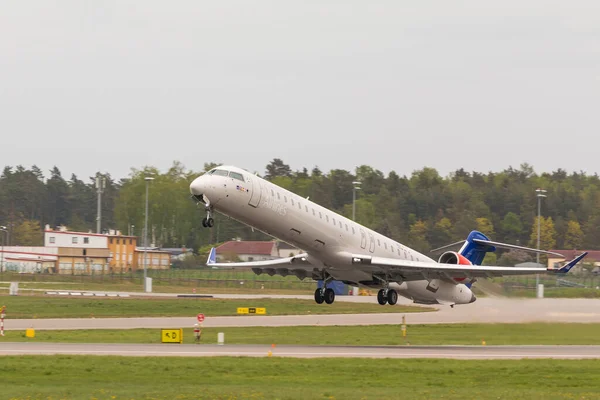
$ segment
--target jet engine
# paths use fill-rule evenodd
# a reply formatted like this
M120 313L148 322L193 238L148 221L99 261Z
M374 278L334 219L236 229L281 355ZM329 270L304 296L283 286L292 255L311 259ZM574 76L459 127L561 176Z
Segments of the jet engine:
M472 265L472 264L467 258L456 252L449 251L444 253L440 256L438 263L439 262L440 263L460 265Z

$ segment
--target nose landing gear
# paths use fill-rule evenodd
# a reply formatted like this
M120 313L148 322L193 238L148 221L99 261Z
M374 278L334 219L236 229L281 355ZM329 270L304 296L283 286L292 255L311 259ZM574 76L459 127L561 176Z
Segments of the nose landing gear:
M206 204L205 207L206 212L206 216L202 221L202 226L206 228L212 228L214 225L214 220L212 217L212 208L211 204L209 200L206 196L203 195L203 199Z
M205 217L202 221L202 223L203 227L208 228L210 228L214 226L214 219L211 217Z

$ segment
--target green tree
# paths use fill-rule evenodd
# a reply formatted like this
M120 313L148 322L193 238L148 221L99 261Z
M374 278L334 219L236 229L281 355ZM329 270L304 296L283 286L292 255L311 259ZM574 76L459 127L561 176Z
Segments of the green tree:
M551 217L543 218L545 217L540 217L540 249L547 250L554 248L556 244L556 232L553 221ZM529 246L535 248L537 245L537 235L538 217L536 217L533 224L531 233L530 238Z
M420 252L425 252L430 249L430 245L427 240L428 229L426 223L420 220L419 220L410 226L408 235L409 243L410 247Z
M583 245L583 241L584 237L583 232L578 221L570 220L568 223L567 230L565 235L564 244L564 249L581 249Z
M23 246L39 246L43 245L43 238L42 231L40 227L39 221L29 220L24 220L15 227L13 233L14 237L13 242L14 245Z
M475 219L476 225L476 229L485 235L490 238L493 238L495 235L494 227L492 223L488 218L481 217Z

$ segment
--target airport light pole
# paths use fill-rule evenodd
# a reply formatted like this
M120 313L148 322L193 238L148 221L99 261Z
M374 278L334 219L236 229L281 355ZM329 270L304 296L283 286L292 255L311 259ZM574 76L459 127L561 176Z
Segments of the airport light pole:
M352 182L353 186L353 193L352 212L352 220L355 221L355 217L356 205L355 206L356 198L356 190L360 190L361 188L360 189L361 182L359 181L354 181Z
M101 214L102 194L105 188L106 184L106 178L99 175L96 178L97 200L97 218L96 233L99 234L101 233Z
M3 275L4 269L4 246L6 238L8 234L8 230L7 230L6 226L0 226L0 231L4 233L3 237L2 238L2 242L0 258L0 273L2 273Z
M537 249L540 250L541 230L541 202L542 198L548 197L546 195L547 191L543 189L538 188L536 191L536 195L538 203L538 207L537 230ZM539 284L539 274L536 274L536 291ZM539 265L539 260L540 256L539 251L536 255L536 261Z
M144 287L144 291L146 291L147 273L147 260L148 238L148 205L149 183L155 178L149 177L145 177L146 188L145 207L145 211L144 234L144 252L143 256L144 260L143 259L144 278L143 276L144 281L143 285Z

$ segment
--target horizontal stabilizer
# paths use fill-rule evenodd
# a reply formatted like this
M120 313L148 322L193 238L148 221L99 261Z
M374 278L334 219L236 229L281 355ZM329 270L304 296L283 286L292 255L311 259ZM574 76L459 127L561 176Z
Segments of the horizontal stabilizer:
M558 253L542 250L536 249L520 246L508 244L487 240L477 239L473 239L473 241L479 244L484 245L501 248L510 249L520 250L524 251L537 253L557 256L563 258L564 258L564 255Z

